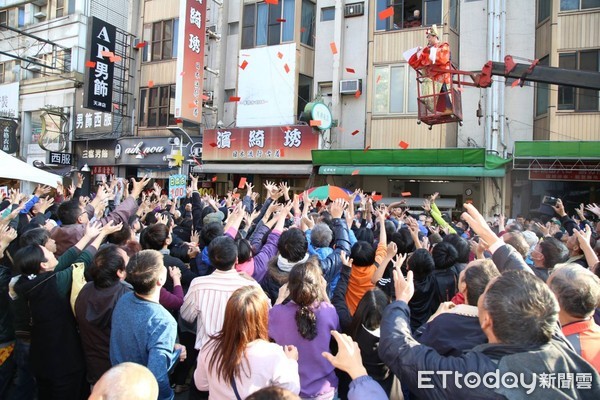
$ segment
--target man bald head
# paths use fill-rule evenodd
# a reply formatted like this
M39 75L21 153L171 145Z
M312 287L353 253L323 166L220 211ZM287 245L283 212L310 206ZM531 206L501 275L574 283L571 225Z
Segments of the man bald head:
M155 378L148 368L144 366L130 362L126 362L113 367L102 375L94 387L89 400L154 400L159 396L158 384Z

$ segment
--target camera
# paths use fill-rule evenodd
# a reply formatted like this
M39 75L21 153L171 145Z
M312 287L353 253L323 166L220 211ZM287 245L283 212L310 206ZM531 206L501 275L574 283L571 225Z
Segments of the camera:
M558 199L554 197L550 196L544 196L542 202L544 204L546 204L552 206L556 206L557 201Z

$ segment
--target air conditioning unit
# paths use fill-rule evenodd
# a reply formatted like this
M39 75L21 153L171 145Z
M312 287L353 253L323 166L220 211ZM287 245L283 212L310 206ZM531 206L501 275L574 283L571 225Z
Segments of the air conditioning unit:
M40 72L42 68L42 66L37 64L31 64L27 67L27 71L28 70L32 72Z
M363 1L358 3L346 4L344 10L344 17L348 18L350 17L354 17L364 15L364 5Z
M39 11L34 14L34 18L38 19L42 19L46 18L47 14L41 11Z
M362 80L360 79L354 79L350 80L341 80L340 83L340 94L350 94L354 95L357 91L362 91Z

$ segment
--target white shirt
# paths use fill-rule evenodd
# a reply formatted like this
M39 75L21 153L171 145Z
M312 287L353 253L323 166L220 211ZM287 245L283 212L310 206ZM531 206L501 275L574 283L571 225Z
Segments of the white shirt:
M248 286L255 286L260 287L258 283L240 275L234 268L228 271L215 270L212 274L206 276L198 277L193 280L185 297L184 302L180 310L180 314L183 319L191 323L196 321L197 325L197 333L195 347L199 351L209 338L208 337L217 333L222 329L226 305L233 292L241 287Z
M281 346L262 340L255 340L246 346L245 357L242 361L241 378L236 377L235 383L239 394L242 399L264 387L276 385L289 390L297 395L300 390L300 380L298 372L298 362L286 356ZM202 349L198 357L197 367L194 373L194 380L198 389L204 391L210 391L210 400L228 400L235 399L235 395L230 383L222 381L217 375L214 366L208 366L213 353L214 346L210 345Z

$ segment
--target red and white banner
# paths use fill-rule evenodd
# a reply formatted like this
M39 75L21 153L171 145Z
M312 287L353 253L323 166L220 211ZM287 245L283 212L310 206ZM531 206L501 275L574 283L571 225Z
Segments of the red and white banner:
M177 66L175 109L175 117L197 123L201 123L202 111L203 80L204 70L204 58L206 34L205 22L206 18L206 0L180 0L179 36Z

